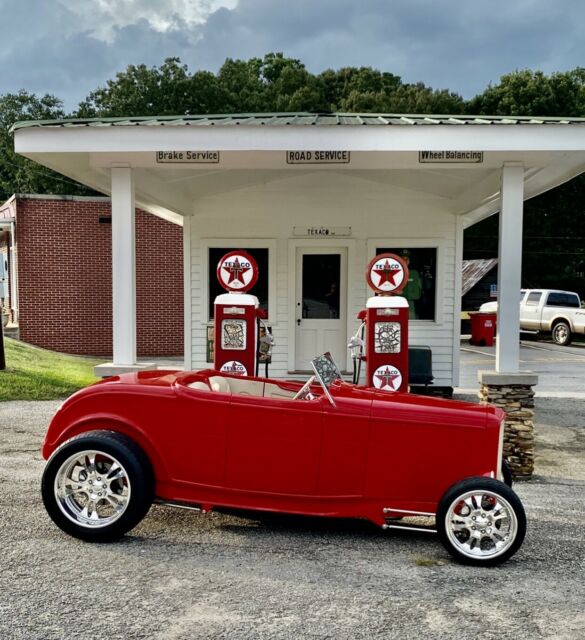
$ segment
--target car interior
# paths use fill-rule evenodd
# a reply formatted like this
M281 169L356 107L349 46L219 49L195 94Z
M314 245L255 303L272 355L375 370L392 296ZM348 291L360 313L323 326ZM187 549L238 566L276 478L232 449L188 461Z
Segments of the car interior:
M254 380L244 377L227 377L219 375L211 375L203 380L197 380L187 384L189 388L197 390L260 397L299 400L314 400L320 397L312 393L312 385L317 381L331 405L335 407L335 403L329 391L329 385L336 380L342 380L341 373L329 352L328 352L310 361L315 374L309 378L299 390L292 390L284 388L277 384L260 380Z
M190 388L200 390L253 396L294 399L297 392L285 389L276 384L244 378L239 378L225 377L218 375L214 375L208 377L208 382L202 381L196 381L186 385Z

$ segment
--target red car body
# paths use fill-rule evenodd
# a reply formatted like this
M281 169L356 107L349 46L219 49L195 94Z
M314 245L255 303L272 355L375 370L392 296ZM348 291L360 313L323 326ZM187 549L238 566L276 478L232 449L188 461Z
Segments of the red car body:
M219 375L214 370L194 372L145 372L126 374L104 380L73 395L60 407L49 427L41 452L46 460L71 437L93 430L115 431L132 439L146 454L154 470L156 499L168 502L195 505L206 511L215 507L261 510L333 517L365 518L379 525L406 512L435 514L441 496L455 483L471 476L500 477L503 411L489 406L364 388L337 381L330 386L334 407L317 384L311 388L312 396L304 400L212 390L208 380ZM256 378L246 379L291 396L300 390L302 383ZM229 382L234 376L221 375Z

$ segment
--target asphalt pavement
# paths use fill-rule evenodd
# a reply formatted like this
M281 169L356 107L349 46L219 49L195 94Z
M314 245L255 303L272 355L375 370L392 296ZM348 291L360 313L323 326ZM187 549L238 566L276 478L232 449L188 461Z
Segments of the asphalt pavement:
M560 346L541 340L522 340L520 344L520 370L531 371L539 374L539 382L535 389L538 397L562 397L585 398L585 342L575 343L567 347ZM495 366L495 347L481 347L470 345L467 340L462 340L460 354L460 382L457 391L461 393L475 393L479 388L476 372L481 369L493 370Z
M97 545L80 542L61 533L47 517L40 499L39 486L44 463L38 450L48 421L59 404L55 402L0 402L0 640L53 640L99 638L110 640L279 639L477 639L585 639L585 499L585 400L542 398L537 400L537 474L534 480L515 485L528 514L528 533L522 549L508 562L493 569L465 567L453 562L433 534L383 531L367 523L270 516L203 515L155 505L142 523L119 543Z

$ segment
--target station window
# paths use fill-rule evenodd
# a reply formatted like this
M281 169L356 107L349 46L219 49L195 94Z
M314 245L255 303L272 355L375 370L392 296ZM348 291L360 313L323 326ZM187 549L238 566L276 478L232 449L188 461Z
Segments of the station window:
M376 254L393 253L400 256L406 260L410 271L409 282L401 293L409 302L409 315L411 319L434 320L436 312L437 248L382 247L377 247Z
M268 313L268 290L269 276L268 272L269 260L269 252L268 248L246 248L235 246L237 247L209 248L208 265L209 319L213 319L214 315L214 301L217 296L226 292L219 284L216 274L217 265L222 256L231 251L240 249L245 251L251 255L257 262L259 271L259 277L256 284L248 293L254 295L258 298L260 308L264 310Z

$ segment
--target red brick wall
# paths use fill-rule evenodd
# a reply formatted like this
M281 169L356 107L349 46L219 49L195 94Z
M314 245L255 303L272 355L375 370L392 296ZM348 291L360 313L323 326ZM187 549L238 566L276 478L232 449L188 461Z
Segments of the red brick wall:
M18 199L16 218L18 251L19 323L21 340L46 348L68 353L111 357L112 353L112 307L111 224L98 222L100 217L110 217L111 209L109 201L85 200ZM183 281L182 228L137 209L136 219L137 305L137 355L145 357L183 355Z

